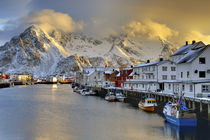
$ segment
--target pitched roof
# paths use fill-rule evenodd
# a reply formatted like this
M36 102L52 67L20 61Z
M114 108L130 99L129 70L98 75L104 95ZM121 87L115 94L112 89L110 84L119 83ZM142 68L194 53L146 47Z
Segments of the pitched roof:
M153 62L141 64L134 66L134 68L142 67L149 66L159 65L170 61L166 60L162 60L164 61Z
M134 74L134 72L132 72L128 75L131 76L135 75Z
M205 46L205 44L201 41L199 42L197 42L193 44L185 45L181 47L173 54L171 55L173 56L180 55L184 55L185 54L192 49L197 47L198 46Z
M111 74L115 71L106 71L103 73L107 74Z
M120 77L120 73L119 74L118 72L117 77Z
M132 68L124 68L121 70L132 70Z
M207 47L208 46L203 46L203 47L196 49L192 49L187 52L178 62L177 60L177 64L188 63L190 63L200 55Z

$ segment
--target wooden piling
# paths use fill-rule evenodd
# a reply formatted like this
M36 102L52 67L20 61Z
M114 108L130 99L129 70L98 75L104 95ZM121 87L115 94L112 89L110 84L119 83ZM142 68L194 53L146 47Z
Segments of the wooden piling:
M202 112L203 111L202 102L200 102L200 112Z
M208 105L208 120L210 120L210 102Z

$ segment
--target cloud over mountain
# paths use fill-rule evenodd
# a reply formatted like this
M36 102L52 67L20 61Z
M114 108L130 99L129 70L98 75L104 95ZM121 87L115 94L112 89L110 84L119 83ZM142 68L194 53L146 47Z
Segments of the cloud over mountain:
M47 32L50 32L54 30L58 30L66 32L73 32L76 30L81 30L83 27L82 23L76 22L72 19L72 17L65 13L57 12L51 9L43 9L45 10L37 11L33 12L32 14L25 17L25 21L30 24L35 24L39 25L39 27L43 30Z
M176 31L168 27L167 25L158 23L148 19L142 22L140 21L133 21L129 22L126 26L123 27L123 31L124 31L129 35L132 37L145 37L152 40L160 38L166 40L171 37L176 36L178 35L178 31Z

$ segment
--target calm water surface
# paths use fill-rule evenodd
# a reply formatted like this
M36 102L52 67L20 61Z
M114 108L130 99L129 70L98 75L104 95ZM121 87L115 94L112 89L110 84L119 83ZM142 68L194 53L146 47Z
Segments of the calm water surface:
M68 85L36 85L32 86L21 86L12 88L0 89L0 140L143 140L186 139L206 139L210 138L210 130L207 122L201 122L197 128L179 128L165 122L165 119L157 114L153 113L147 113L132 107L128 104L116 102L117 103L109 103L103 100L102 98L90 96L88 97L73 93L72 88Z

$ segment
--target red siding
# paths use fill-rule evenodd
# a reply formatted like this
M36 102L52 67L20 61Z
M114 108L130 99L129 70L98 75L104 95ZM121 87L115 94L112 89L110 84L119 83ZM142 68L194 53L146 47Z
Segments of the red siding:
M127 69L125 70L120 70L120 75L121 76L117 77L117 79L115 83L116 88L117 87L121 87L122 84L128 79L133 79L133 76L129 76L133 71L133 69Z

